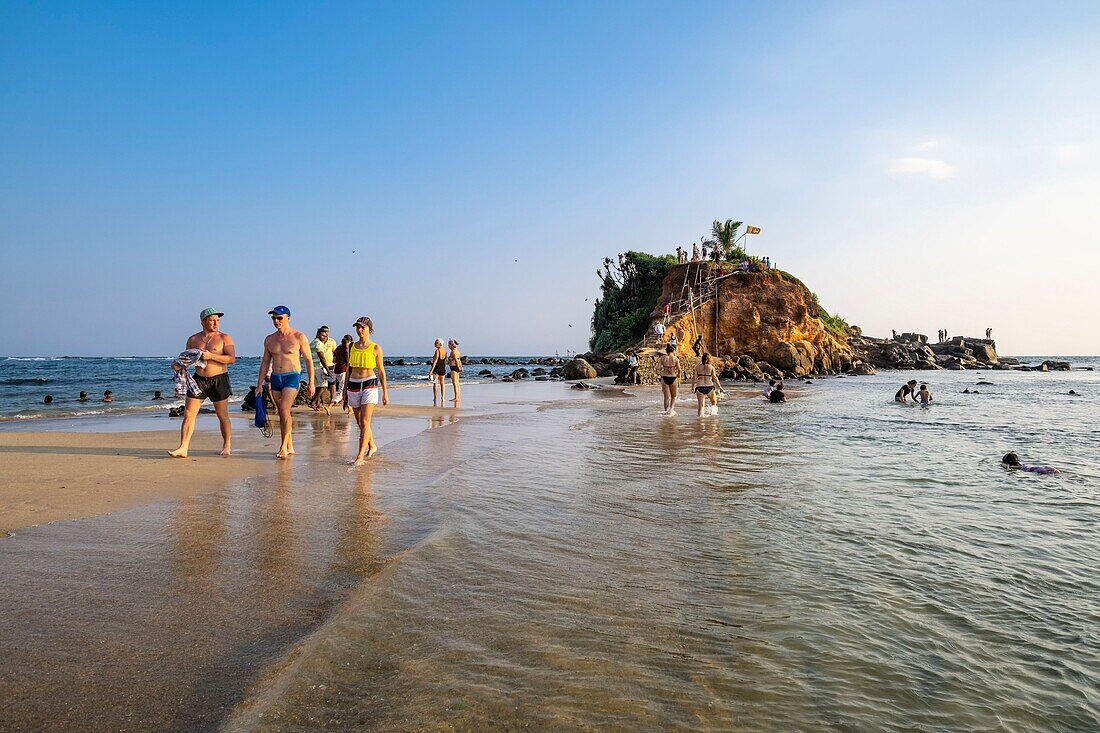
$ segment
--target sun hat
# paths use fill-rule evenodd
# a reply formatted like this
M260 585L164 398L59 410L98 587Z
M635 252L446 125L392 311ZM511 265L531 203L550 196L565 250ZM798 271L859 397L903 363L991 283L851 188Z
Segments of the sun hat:
M216 308L210 307L203 309L200 313L200 321L204 320L208 317L213 316L223 317L225 313L218 311Z
M269 315L280 315L291 316L291 311L287 306L283 305L278 305L269 311Z

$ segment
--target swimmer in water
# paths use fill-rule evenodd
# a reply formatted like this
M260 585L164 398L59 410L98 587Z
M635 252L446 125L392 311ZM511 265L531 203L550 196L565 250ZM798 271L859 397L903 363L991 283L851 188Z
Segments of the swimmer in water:
M932 394L929 390L927 384L921 384L919 392L915 395L914 399L919 399L921 405L926 407L930 405L933 400Z
M1046 465L1032 465L1022 464L1014 451L1011 451L1004 455L1001 462L1006 468L1018 470L1026 472L1046 475L1051 474L1059 474L1058 470L1052 466Z
M781 381L777 381L774 387L770 393L768 398L768 402L777 404L786 402L786 399L784 389L784 385Z
M911 395L916 402L916 392L917 380L914 379L909 381L900 388L895 395L894 401L903 404L907 403L908 399Z
M668 344L665 349L666 353L659 358L660 371L664 401L664 414L670 416L675 415L674 408L678 390L677 380L681 372L681 364L675 353L675 348L672 344Z

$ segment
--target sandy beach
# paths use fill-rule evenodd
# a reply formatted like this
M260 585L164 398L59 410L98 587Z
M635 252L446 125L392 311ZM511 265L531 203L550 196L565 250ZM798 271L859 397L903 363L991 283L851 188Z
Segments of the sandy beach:
M164 453L179 444L178 419L172 421L173 430L163 430L164 420L130 418L129 423L157 428L118 432L25 429L0 431L0 451L6 468L0 476L0 533L54 521L94 516L168 499L176 499L223 490L236 480L273 473L277 465L272 456L278 445L278 423L274 421L275 438L266 438L251 425L252 413L233 413L233 456L219 457L221 442L216 420L207 414L200 417L188 459L171 459ZM417 404L391 404L377 409L374 423L381 443L408 435L456 415L456 410ZM349 416L336 407L329 414L296 407L296 428L303 434L346 433ZM318 440L301 441L303 454L296 460L308 460L320 451ZM403 390L409 399L419 399L419 390Z

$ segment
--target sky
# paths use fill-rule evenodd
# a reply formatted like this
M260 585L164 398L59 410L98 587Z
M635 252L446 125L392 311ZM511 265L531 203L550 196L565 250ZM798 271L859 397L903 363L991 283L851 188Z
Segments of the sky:
M289 305L295 326L309 334L324 323L339 337L359 315L371 315L387 355L428 354L435 338L457 338L468 354L552 354L586 350L602 257L633 249L661 254L700 239L712 220L731 218L762 227L747 248L802 278L828 308L875 336L904 331L980 335L990 326L1002 354L1099 354L1100 326L1094 315L1100 263L1100 4L991 2L545 3L442 3L0 2L0 355L165 355L178 353L205 306L218 307L241 355L259 355L273 305Z

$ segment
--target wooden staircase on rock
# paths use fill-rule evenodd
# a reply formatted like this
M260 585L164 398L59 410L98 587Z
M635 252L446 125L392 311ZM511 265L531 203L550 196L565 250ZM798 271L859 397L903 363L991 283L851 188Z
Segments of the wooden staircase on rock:
M737 270L719 273L719 265L714 262L688 262L679 294L669 304L669 310L665 322L666 327L687 316L694 320L702 307L714 299L720 281L738 272ZM667 335L658 336L650 326L645 336L634 348L640 353L651 353L663 351L668 339ZM694 331L699 332L698 325L695 325Z

